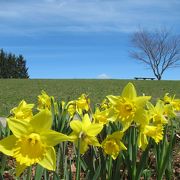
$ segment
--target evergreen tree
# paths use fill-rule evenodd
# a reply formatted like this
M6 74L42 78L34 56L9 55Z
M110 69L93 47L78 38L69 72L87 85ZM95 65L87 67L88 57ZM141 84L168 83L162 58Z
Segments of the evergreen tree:
M18 77L21 78L29 78L28 73L28 68L26 68L26 62L23 57L24 56L20 55L19 56L16 61L17 67Z
M15 54L9 53L5 53L2 48L0 51L0 78L29 78L28 73L28 68L26 66L26 61L22 55L16 56Z
M4 78L6 75L6 66L5 68L6 64L6 55L2 49L0 51L0 78Z

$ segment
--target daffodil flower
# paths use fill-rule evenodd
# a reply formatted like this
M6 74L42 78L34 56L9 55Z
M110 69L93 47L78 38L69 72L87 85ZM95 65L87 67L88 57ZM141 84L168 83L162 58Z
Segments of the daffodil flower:
M77 120L73 120L70 122L70 126L73 131L70 135L70 136L77 146L78 142L79 138L80 140L80 153L83 154L88 150L88 145L100 146L100 145L96 137L101 131L103 127L103 124L99 124L93 123L91 122L88 114L85 114L82 120L83 121Z
M28 166L30 166L36 163L40 164L40 165L49 170L56 170L56 156L55 151L53 146L54 146L62 141L68 140L68 136L51 130L52 120L51 114L48 110L40 111L40 112L34 116L32 118L29 122L13 118L8 119L8 125L13 134L6 138L0 141L0 151L7 155L11 156L15 158L17 162L16 175L19 176L24 170Z
M143 112L142 114L138 113L137 117L138 121L136 121L136 125L137 125L139 129L138 142L138 146L143 150L145 150L148 144L148 138L146 137L150 137L154 139L156 143L159 143L163 138L163 124L166 123L166 119L164 119L162 107L160 106L163 104L160 104L154 107L151 103L148 102L147 105L149 109L150 110L145 110L141 111ZM160 112L156 111L160 108Z
M148 142L147 135L146 135L142 132L140 131L138 136L137 143L139 148L140 148L144 151L146 148L148 144Z
M83 111L84 110L87 112L89 110L90 104L90 100L86 94L82 94L76 101L76 105L77 111L81 116Z
M77 100L70 101L67 105L66 107L71 118L75 115L76 112L80 115L82 116L83 115L83 111L87 111L86 112L89 110L90 106L90 100L86 94L82 94Z
M46 109L50 110L51 108L51 98L53 99L55 98L51 96L51 97L43 90L41 91L41 95L38 96L38 110L42 110Z
M173 97L169 96L169 93L166 93L164 96L163 100L165 104L169 104L173 103L175 96L175 94Z
M66 107L69 114L71 118L73 117L76 112L76 102L75 101L72 101L68 102L68 103Z
M19 119L25 120L28 121L32 118L33 115L32 110L34 106L34 104L27 104L26 101L22 100L17 107L14 107L10 112L14 118Z
M96 108L96 110L93 116L94 118L94 122L97 123L102 123L103 125L108 123L108 117L109 111L108 110L100 111L99 108Z
M152 117L153 121L153 124L167 124L168 122L165 116L165 109L164 102L160 100L159 99L154 107L149 101L147 104L148 109L151 117Z
M165 105L168 105L166 106L171 105L174 111L180 111L180 99L175 99L175 95L172 97L171 98L167 92L164 97L164 101Z
M146 147L148 143L147 137L149 137L153 138L156 143L158 144L163 138L163 126L159 124L160 125L149 125L141 126L140 128L140 132L138 138L138 146L144 150L145 150Z
M113 120L119 120L123 125L124 130L128 128L131 125L132 121L137 119L136 117L137 113L143 113L139 110L143 109L147 102L151 97L149 96L137 96L136 90L133 84L132 83L128 83L123 90L121 96L111 96L113 95L107 96L107 97L112 104L114 111L114 115L110 118Z
M102 147L105 153L109 155L112 155L110 156L114 159L116 159L119 154L121 150L125 150L127 149L123 143L122 144L121 140L123 136L123 132L121 131L116 131L118 132L114 132L113 134L107 136L106 138L102 143Z
M102 110L106 110L110 108L111 107L111 103L109 102L107 98L105 99L104 99L100 105L100 109Z

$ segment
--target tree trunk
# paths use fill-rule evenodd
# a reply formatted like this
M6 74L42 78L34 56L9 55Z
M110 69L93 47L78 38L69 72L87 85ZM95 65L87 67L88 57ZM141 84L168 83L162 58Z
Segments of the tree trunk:
M158 74L158 75L154 73L154 74L157 79L157 80L161 80L162 76Z

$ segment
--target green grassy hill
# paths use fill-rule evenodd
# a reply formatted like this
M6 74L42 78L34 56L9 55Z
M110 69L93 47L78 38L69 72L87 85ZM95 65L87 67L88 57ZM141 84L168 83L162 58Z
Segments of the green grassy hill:
M74 99L78 97L83 93L89 94L91 99L92 103L96 103L101 102L104 97L109 94L118 95L120 94L123 88L128 82L132 82L136 87L139 95L142 95L142 93L153 96L153 100L157 99L158 97L162 97L167 91L171 94L176 94L177 97L180 97L180 81L155 81L145 80L147 81L141 80L43 80L37 79L39 80L34 80L28 79L30 80L8 79L0 79L0 116L5 116L9 114L10 109L17 105L22 99L26 100L29 103L36 103L38 94L40 94L41 90L45 90L48 94L54 96L57 100L64 99L62 100Z

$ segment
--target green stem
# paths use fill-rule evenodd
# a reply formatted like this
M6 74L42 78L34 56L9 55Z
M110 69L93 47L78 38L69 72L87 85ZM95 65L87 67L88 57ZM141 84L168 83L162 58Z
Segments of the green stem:
M80 148L81 140L79 137L78 141L78 145L77 149L78 147L77 151L77 155L76 168L76 180L80 180Z
M48 178L48 173L46 169L44 169L44 180L47 180Z
M2 157L1 161L1 165L0 174L3 175L6 165L7 156L3 154Z
M111 180L112 178L112 157L110 155L109 157L108 170L108 180Z
M166 124L164 131L164 136L162 142L161 142L156 146L158 154L156 155L158 156L157 161L158 159L157 166L157 180L162 180L165 169L165 167L163 167L163 165L165 162L165 156L166 156L169 144L167 138L167 132L168 128Z
M31 178L32 166L28 167L27 171L27 175L26 180L31 180Z
M139 164L137 165L136 178L138 180L141 178L142 173L146 166L148 158L149 158L148 153L151 147L151 142L152 144L151 139L149 139L149 142L147 147L146 147L145 151L143 151Z
M136 168L137 170L136 166L137 154L137 149L136 134L136 127L132 127L132 136L131 134L132 140L132 180L135 180L136 178Z

